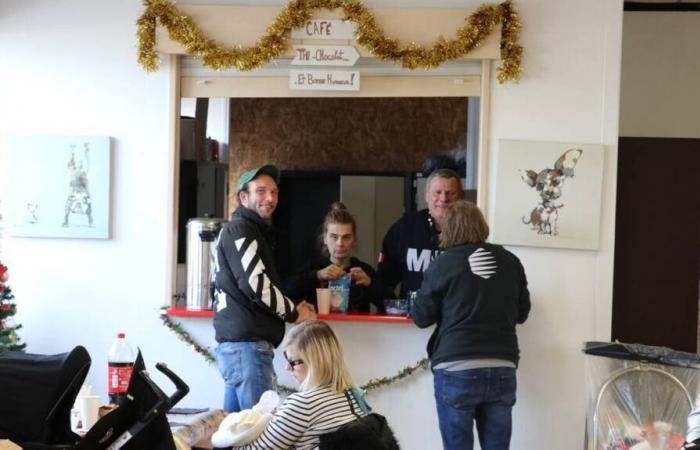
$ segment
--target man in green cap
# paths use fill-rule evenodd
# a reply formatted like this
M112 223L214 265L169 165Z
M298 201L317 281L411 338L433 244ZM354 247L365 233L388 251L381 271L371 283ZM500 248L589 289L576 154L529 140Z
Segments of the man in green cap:
M222 229L217 242L215 256L215 279L214 318L217 364L225 382L224 411L233 412L252 408L259 400L262 393L274 387L273 351L282 341L285 330L285 322L293 323L315 318L313 307L304 301L296 305L282 293L280 279L274 263L274 237L272 225L272 217L278 202L279 169L273 165L265 165L245 172L240 176L236 186L239 205L233 213L231 220Z

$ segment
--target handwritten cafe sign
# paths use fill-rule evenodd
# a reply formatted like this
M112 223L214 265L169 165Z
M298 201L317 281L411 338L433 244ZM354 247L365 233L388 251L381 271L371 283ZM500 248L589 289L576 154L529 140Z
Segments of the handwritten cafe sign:
M350 21L327 19L314 19L306 21L304 27L292 29L291 36L292 39L329 39L346 40L355 39L355 23Z
M360 75L359 71L342 71L320 70L290 70L289 83L290 89L297 90L319 90L342 91L360 91Z
M350 46L312 45L294 45L294 58L290 64L295 65L330 66L353 66L359 58L359 54L354 47Z

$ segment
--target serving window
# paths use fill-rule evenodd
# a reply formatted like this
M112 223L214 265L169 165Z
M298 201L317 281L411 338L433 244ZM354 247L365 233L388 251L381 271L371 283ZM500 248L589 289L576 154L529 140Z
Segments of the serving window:
M277 227L287 234L282 247L282 273L289 273L318 249L315 242L321 220L334 200L342 200L358 220L358 246L353 255L376 267L376 258L384 235L389 226L405 212L424 207L422 164L432 154L454 154L465 166L464 183L470 197L484 206L485 135L491 62L498 56L498 40L492 38L471 58L446 63L432 71L403 69L395 64L377 60L355 44L361 55L354 68L362 78L359 91L295 90L290 88L291 54L255 71L247 72L210 70L191 56L177 56L184 51L166 38L160 29L159 50L170 54L171 98L173 148L171 165L173 173L172 293L181 292L185 269L176 263L176 255L185 242L178 242L177 230L182 227L182 218L178 218L182 153L180 143L180 113L183 103L198 98L227 99L223 119L228 127L226 147L218 149L228 169L228 197L225 202L223 217L228 219L235 205L235 182L245 168L273 162L283 169L280 202L275 219ZM242 35L219 37L223 41L235 39L243 45L250 45L258 27L263 30L279 8L182 5L182 9L206 26L215 39L224 25L227 30L236 29ZM375 13L378 21L387 20L387 32L398 36L420 28L429 42L444 29L456 29L467 11L435 10L393 10ZM170 313L180 315L208 315L200 312L189 314L173 303ZM230 24L240 22L241 14L247 14L246 25L238 29ZM325 187L313 187L320 182L330 185Z

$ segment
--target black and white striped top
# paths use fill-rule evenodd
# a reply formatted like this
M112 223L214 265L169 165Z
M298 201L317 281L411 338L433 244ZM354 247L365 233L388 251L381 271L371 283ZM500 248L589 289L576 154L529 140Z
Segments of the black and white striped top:
M301 450L312 450L318 448L320 435L334 431L342 425L352 421L357 418L352 411L344 393L334 393L329 387L322 387L304 392L294 393L286 399L264 431L256 440L245 446L235 448L245 450L273 449L278 450L288 449ZM355 412L361 416L365 415L360 408L354 397L350 395Z

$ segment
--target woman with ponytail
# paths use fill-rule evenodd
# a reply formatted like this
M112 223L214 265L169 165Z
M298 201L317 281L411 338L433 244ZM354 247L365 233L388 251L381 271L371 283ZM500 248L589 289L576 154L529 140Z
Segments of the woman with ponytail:
M325 287L328 281L337 279L349 274L351 279L348 312L370 312L370 304L374 304L378 312L384 312L383 299L396 297L391 289L380 282L376 276L375 270L368 264L356 258L351 255L357 238L355 219L342 202L335 202L326 216L322 226L322 231L319 237L321 248L322 256L311 261L301 268L299 272L288 279L285 284L287 289L286 294L295 299L305 299L311 303L317 305L316 288Z

